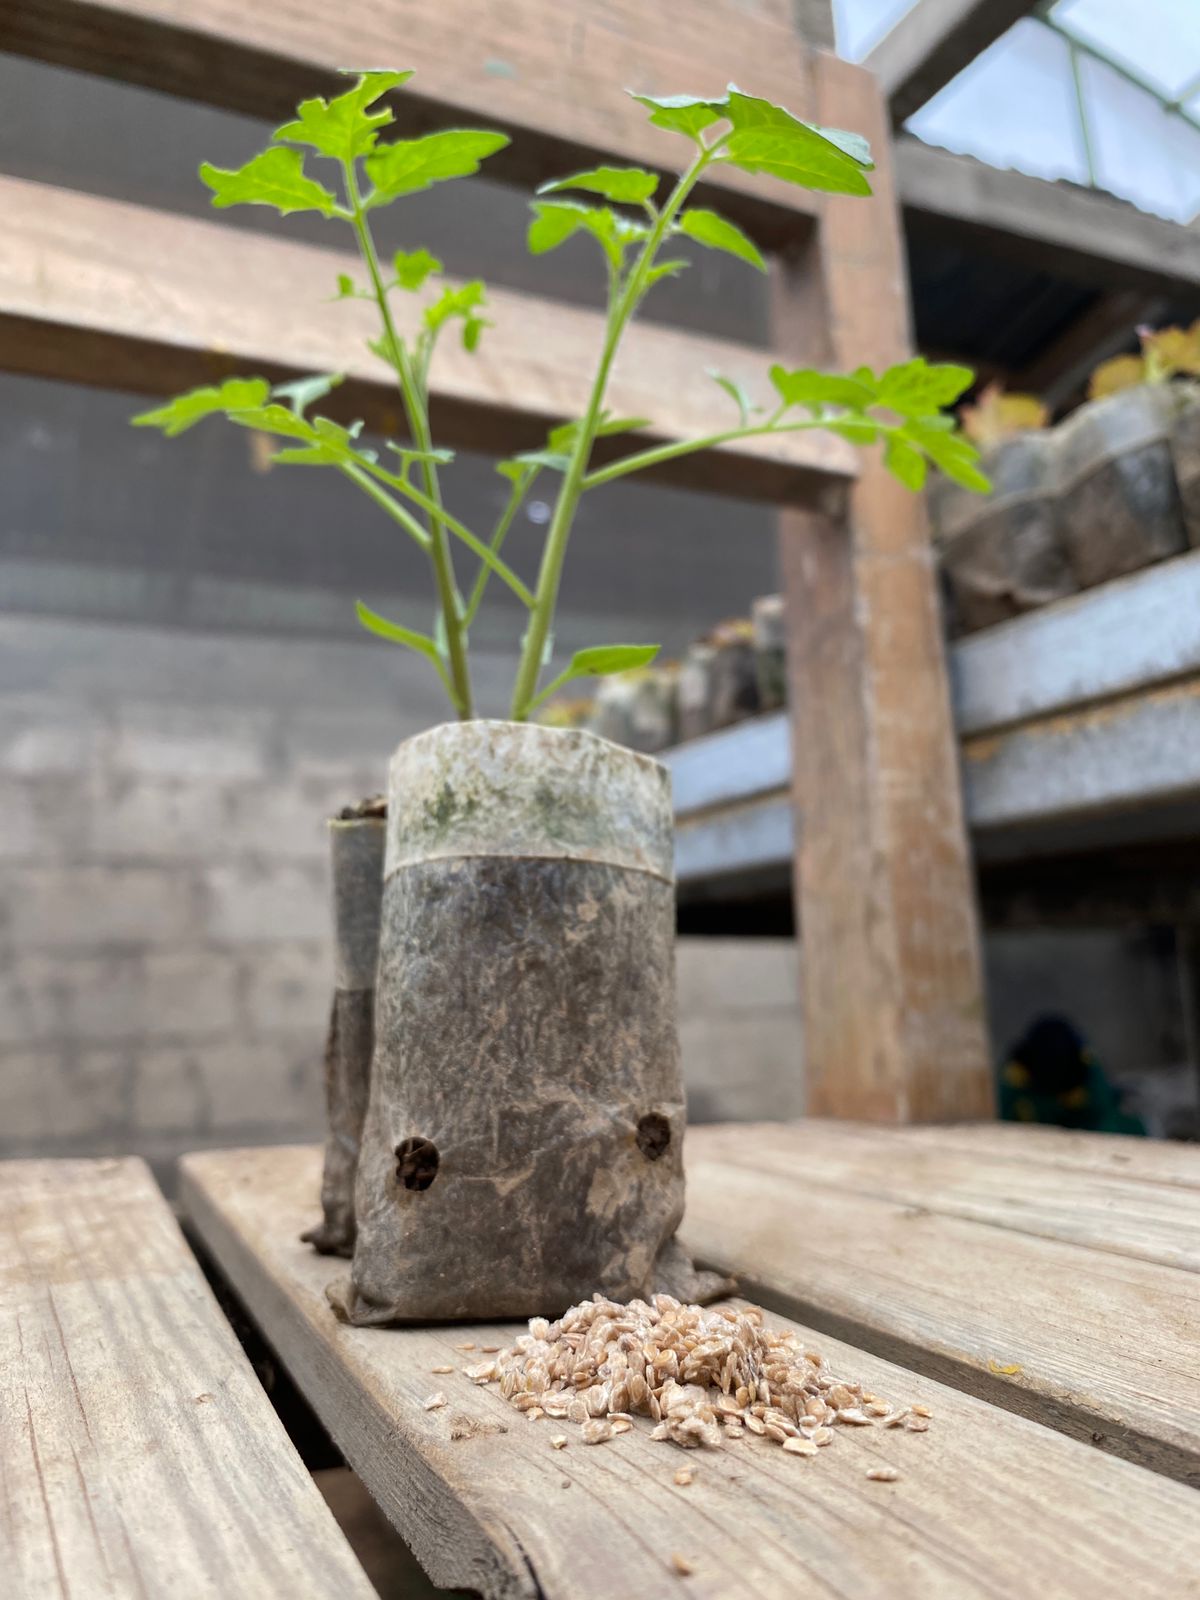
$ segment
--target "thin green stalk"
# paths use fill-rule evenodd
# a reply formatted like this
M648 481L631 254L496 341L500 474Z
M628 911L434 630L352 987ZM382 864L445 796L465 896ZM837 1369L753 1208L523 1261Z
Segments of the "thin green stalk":
M450 673L461 718L467 720L473 715L472 690L457 586L444 518L439 481L433 462L420 463L428 497L435 509L430 512L430 551L446 639ZM417 448L425 452L431 449L431 437L423 399L394 324L372 234L363 207L353 160L343 162L344 179L360 253L368 271L401 391L410 432Z
M532 467L522 480L515 482L507 504L493 532L489 545L490 550L498 557L516 515L525 496L532 487L540 471L538 467ZM487 562L480 565L464 614L464 627L469 630L483 600L491 570Z
M354 464L340 463L339 470L354 483L411 535L427 554L431 551L431 536L412 515L374 482L367 472Z
M611 369L622 334L646 290L646 277L677 213L720 144L700 151L678 183L657 219L635 265L619 294L614 276L604 343L588 402L556 503L540 567L535 601L523 646L512 698L511 717L515 722L526 719L535 696L555 610L568 542L582 491Z
M811 419L783 424L773 422L728 430L699 438L665 445L622 458L590 473L584 479L582 488L586 491L639 471L682 457L742 439L801 431L819 430L828 427L827 419ZM883 430L887 424L873 423Z
M493 571L528 608L533 608L535 596L512 569L498 557L494 550L451 514L409 483L404 478L377 467L364 469L378 477L432 516L439 515L444 526L464 543L480 560L486 569ZM468 623L463 613L463 628Z

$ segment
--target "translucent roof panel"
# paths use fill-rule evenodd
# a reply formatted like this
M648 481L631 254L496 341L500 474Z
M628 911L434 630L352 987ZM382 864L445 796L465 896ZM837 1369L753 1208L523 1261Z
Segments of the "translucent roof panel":
M1133 70L1164 98L1173 99L1200 74L1200 3L1196 0L1059 0L1049 11L1052 18L1080 38Z
M861 61L885 33L891 29L913 6L918 0L832 0L838 53L846 60Z

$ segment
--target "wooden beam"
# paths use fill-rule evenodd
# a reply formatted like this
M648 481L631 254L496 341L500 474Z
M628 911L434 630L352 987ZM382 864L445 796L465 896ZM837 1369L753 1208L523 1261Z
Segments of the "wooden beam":
M1010 380L1008 388L1039 394L1053 413L1059 411L1084 388L1093 370L1101 362L1135 344L1135 330L1141 323L1153 323L1166 312L1166 299L1131 289L1101 294L1093 304Z
M339 252L287 242L217 222L199 221L11 178L0 178L0 365L9 370L157 395L238 373L345 372L335 414L357 416L391 434L399 428L397 401L388 369L365 348L375 330L373 310L361 302L328 303L340 271L357 271L357 262ZM443 443L486 451L530 447L543 441L547 424L580 414L603 322L597 313L498 290L490 294L493 323L474 356L448 336L434 365L435 425ZM726 397L704 374L710 366L762 385L766 356L749 348L642 322L632 330L614 373L609 404L622 415L653 417L655 438L687 438L728 427L736 420ZM811 498L828 479L856 471L852 447L832 436L797 434L771 441L753 440L677 464L673 480L754 499ZM418 315L417 297L396 298L399 317Z
M730 79L805 116L810 112L810 50L800 41L780 0L659 0L651 8L636 0L514 0L506 5L483 5L477 0L387 0L344 0L328 7L295 0L269 5L233 0L8 0L0 10L0 49L190 98L264 119L282 120L303 96L336 88L335 69L348 62L414 68L417 76L393 101L401 135L469 121L509 132L514 144L487 163L489 176L529 185L612 157L667 169L685 158L680 139L650 126L645 110L623 92L627 85L647 93L720 92ZM801 188L724 168L705 186L766 245L779 244L816 210L814 196Z
M894 122L900 124L935 95L1015 23L1034 9L1037 0L917 0L871 51L863 64L878 77Z
M1150 215L1110 195L1066 182L1049 182L929 146L911 137L898 139L894 152L899 190L908 228L965 237L1060 277L1110 288L1125 286L1156 292L1200 289L1200 231Z
M802 986L809 1106L813 1113L884 1121L947 1120L990 1114L992 1098L975 912L931 548L923 505L871 458L850 498L849 517L785 513L780 560L790 615L788 650L797 820L796 901L802 936ZM883 104L874 86L833 57L820 58L818 115L865 130L880 153L873 203L830 197L820 218L820 261L785 263L779 272L777 342L791 355L848 369L864 361L877 367L904 357L910 349L905 277Z

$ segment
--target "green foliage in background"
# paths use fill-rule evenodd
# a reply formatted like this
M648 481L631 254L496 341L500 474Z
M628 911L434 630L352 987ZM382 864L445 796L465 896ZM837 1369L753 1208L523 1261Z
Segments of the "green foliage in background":
M428 375L440 339L454 332L468 352L476 350L489 324L484 283L444 284L441 263L423 246L382 262L371 229L371 213L405 195L478 172L483 161L510 142L499 132L456 129L389 143L379 137L394 119L384 99L412 76L408 72L370 71L339 97L307 99L266 149L236 171L201 166L214 206L267 205L284 215L307 210L348 225L354 235L366 280L339 274L335 299L369 299L378 311L379 332L368 348L394 372L409 437L384 460L360 443L361 424L346 427L310 411L343 380L333 373L273 387L262 378L236 378L182 395L133 419L174 437L214 413L279 440L273 463L335 469L366 495L427 554L438 606L428 635L393 623L359 602L358 619L369 632L423 654L437 672L459 717L474 715L467 637L492 576L506 585L528 611L510 716L523 721L550 695L575 678L620 672L649 663L656 646L610 645L581 650L543 687L553 650L553 621L570 533L582 495L639 470L735 440L823 428L862 446L882 442L887 469L912 490L921 488L930 462L961 485L984 492L977 452L947 411L973 381L969 368L912 360L878 374L865 367L845 376L771 366L771 399L757 405L733 377L710 372L737 408L737 424L714 435L633 451L602 468L590 466L595 440L649 427L649 419L612 417L604 406L608 381L622 335L654 286L688 265L662 252L681 237L765 271L763 255L740 228L711 209L686 204L698 182L722 165L835 194L869 196L870 149L859 134L805 124L782 108L732 88L719 98L636 96L656 126L689 141L689 162L660 204L660 175L637 168L599 167L542 185L534 202L527 244L534 255L549 252L576 235L591 236L602 254L609 286L605 332L585 412L553 429L543 447L497 464L509 488L503 513L485 538L447 511L439 474L453 453L433 446ZM536 580L528 585L502 557L506 536L535 481L545 472L557 475L557 491ZM392 312L394 295L421 296L415 335L401 337ZM476 565L471 587L463 593L454 560L461 546ZM305 170L310 157L328 164L331 188Z

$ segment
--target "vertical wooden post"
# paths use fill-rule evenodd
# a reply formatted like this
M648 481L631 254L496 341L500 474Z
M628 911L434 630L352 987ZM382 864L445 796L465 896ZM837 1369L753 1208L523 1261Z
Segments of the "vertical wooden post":
M988 1116L993 1109L976 917L932 559L923 501L891 479L873 452L865 452L863 475L843 506L824 513L786 512L781 525L781 565L789 612L789 663L798 826L795 880L801 948L809 1113L898 1123ZM867 133L877 162L873 199L830 197L803 257L776 266L776 348L790 360L883 367L910 354L906 275L892 176L887 112L873 78L831 56L815 54L815 120Z

